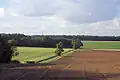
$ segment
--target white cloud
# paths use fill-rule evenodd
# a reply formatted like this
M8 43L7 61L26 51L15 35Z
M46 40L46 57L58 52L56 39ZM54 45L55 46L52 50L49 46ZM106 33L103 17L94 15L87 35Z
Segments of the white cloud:
M120 27L120 19L119 18L115 18L113 21L113 25L114 23L119 29Z
M119 9L118 5L117 0L13 0L9 2L9 6L6 10L9 15L13 13L20 14L18 15L31 16L29 17L34 16L49 16L56 15L64 18L65 19L66 19L72 22L79 23L87 23L99 21L110 20L115 18L113 17L115 17L119 14L119 10L117 9Z
M39 34L43 32L46 34L74 34L78 33L82 34L99 35L120 35L120 31L119 33L120 27L120 19L119 21L120 13L120 4L119 0L9 0L9 2L8 7L4 9L4 13L4 18L0 19L0 28L0 32L17 32L29 34ZM1 12L3 12L3 11L0 11Z
M0 8L0 18L3 17L4 17L4 8Z

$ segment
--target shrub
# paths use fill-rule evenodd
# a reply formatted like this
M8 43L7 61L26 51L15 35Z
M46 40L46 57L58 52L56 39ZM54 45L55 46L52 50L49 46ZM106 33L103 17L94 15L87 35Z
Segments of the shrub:
M16 45L16 41L14 40L8 40L4 37L0 35L0 63L11 63L12 57L13 55L19 55L17 54L19 53L15 51L18 51L17 50ZM15 53L15 52L17 53L15 54Z
M35 63L35 61L26 61L26 63Z
M0 35L0 63L10 63L12 58L12 53L13 55L14 51L11 45L10 44L9 42L8 44L8 40Z
M63 51L63 46L62 42L58 42L60 43L56 44L56 50L55 51L56 55L61 56L61 54L64 50Z
M16 60L12 60L11 63L20 63L20 61Z
M82 45L83 47L83 43L78 39L73 39L71 43L72 43L72 48L75 49L79 49Z
M16 40L12 39L13 40L8 40L9 45L11 46L11 50L13 51L12 56L18 56L19 54L18 50L17 52Z
M76 44L76 40L73 39L72 42L72 47L73 49L77 49Z
M15 53L11 55L13 56L18 56L19 54L19 52L13 52Z

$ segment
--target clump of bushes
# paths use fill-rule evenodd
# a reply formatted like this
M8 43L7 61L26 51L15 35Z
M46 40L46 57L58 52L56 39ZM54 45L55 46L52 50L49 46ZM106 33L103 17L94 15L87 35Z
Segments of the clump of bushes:
M60 43L56 44L56 48L55 53L57 56L61 56L62 52L64 52L63 47L63 43L62 42L58 42Z
M0 37L0 63L12 63L12 57L15 56L19 55L19 52L17 52L16 40L12 39L13 40L8 40L7 38L2 36L1 34ZM13 62L14 62L14 61L13 60ZM17 63L17 62L16 61L16 63Z
M33 61L26 61L26 63L30 63L31 64L32 63L33 64L37 62Z
M8 41L4 36L3 38L0 34L0 63L11 63L12 58L12 54L14 54L16 48L14 40Z
M75 49L80 49L83 45L83 43L78 39L73 39L72 42L72 48Z

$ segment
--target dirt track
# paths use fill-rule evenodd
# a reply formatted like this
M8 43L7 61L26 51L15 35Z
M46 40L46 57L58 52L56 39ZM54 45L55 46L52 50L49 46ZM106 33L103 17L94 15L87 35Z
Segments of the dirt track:
M0 77L1 77L0 80L120 80L120 52L100 51L83 51L81 52L76 52L71 55L58 60L51 63L50 64L42 65L39 64L35 65L20 67L15 68L17 69L12 69L6 70L1 72Z

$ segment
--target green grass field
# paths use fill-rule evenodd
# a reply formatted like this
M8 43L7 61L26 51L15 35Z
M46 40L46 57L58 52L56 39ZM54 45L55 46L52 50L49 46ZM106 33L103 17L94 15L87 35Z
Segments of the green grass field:
M28 61L32 60L30 61L37 61L45 59L55 55L54 50L55 52L55 48L40 48L26 47L18 47L18 51L20 52L20 55L12 58L14 59L12 60L18 60L22 62ZM108 42L104 41L82 41L84 45L84 47L82 48L87 49L120 49L120 41L116 42L112 41L106 41ZM64 49L65 51L64 52L68 51L69 50L73 50L71 49ZM46 62L51 61L54 59L51 59Z
M55 52L55 48L40 48L26 47L18 47L18 52L19 50L20 54L21 55L13 57L13 60L18 60L22 62L29 61L37 61L45 59L55 55L54 50ZM64 49L64 53L65 52L69 50L72 50L70 49Z
M83 41L84 47L82 48L89 49L120 49L120 41Z

